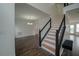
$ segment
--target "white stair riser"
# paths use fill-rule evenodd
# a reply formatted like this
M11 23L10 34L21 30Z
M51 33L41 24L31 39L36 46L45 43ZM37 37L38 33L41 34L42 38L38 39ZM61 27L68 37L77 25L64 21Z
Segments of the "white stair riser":
M55 36L47 35L47 37L49 37L53 39L54 38L55 40L56 37Z
M58 28L54 27L50 29L58 30Z
M55 37L56 33L49 33L47 34L53 36L54 35Z

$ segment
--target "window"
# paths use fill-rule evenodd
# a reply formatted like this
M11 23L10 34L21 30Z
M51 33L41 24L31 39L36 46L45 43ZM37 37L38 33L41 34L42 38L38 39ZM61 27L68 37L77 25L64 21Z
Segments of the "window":
M79 32L79 24L76 24L76 32Z
M74 25L70 25L70 33L74 33Z
M69 35L70 39L70 40L74 40L75 39L74 35Z

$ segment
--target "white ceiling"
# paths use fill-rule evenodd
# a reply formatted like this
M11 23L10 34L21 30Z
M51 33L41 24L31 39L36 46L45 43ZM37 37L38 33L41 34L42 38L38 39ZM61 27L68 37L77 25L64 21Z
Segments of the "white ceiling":
M27 3L30 5L46 13L49 14L50 11L49 10L52 6L53 5L56 3Z
M15 6L15 19L17 20L21 20L32 21L37 20L43 18L50 16L49 15L31 6L27 4L21 3L16 3Z

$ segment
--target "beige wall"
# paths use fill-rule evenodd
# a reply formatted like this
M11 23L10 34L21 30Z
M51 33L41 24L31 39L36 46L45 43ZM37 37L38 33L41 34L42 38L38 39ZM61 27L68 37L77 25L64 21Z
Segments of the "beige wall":
M29 21L20 19L18 21L17 18L15 22L16 26L16 38L28 36L30 36L34 35L34 30L33 32L34 28L34 23L33 21L33 25L28 25L27 22Z
M52 24L56 24L59 25L63 18L63 13L64 15L63 10L63 4L55 4L53 10L54 8L52 15L54 14L54 16L52 16L52 20L54 21L51 22L55 22Z

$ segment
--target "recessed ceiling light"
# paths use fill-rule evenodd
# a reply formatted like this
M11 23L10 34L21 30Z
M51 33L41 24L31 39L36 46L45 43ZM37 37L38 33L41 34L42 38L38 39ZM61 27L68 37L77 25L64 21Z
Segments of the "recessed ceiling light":
M28 20L36 20L38 18L34 16L26 16L24 17Z
M30 25L34 24L29 22L26 24Z

